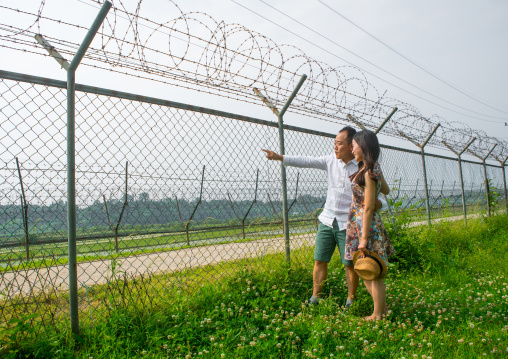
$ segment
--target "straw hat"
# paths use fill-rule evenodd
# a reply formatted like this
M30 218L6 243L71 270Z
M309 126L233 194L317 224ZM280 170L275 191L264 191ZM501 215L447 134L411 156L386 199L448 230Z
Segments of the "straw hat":
M360 250L355 252L353 258L354 270L362 279L367 280L374 280L381 279L385 277L387 273L387 266L385 261L379 257L377 253L372 251L364 250L365 256L364 258L361 258L362 251Z

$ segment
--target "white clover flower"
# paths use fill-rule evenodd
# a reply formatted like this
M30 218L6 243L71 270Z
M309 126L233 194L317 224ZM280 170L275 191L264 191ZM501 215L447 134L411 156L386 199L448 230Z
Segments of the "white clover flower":
M279 348L279 350L282 346L282 344L281 343L277 343L277 348Z

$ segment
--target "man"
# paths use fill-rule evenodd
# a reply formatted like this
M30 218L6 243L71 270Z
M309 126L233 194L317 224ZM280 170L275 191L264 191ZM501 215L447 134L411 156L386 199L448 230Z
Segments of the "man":
M348 295L345 308L349 308L354 301L359 279L353 267L353 261L344 259L347 220L352 199L351 184L349 176L358 170L358 165L352 153L352 139L356 132L352 127L347 126L340 130L335 139L334 154L318 157L280 155L270 150L263 150L269 160L282 161L285 166L321 169L327 171L328 183L327 198L323 211L318 218L320 222L317 233L314 257L315 261L313 273L313 294L308 301L309 304L317 304L319 300L328 271L328 265L336 246L339 247L340 258L346 269L346 278L348 289ZM376 211L380 208L382 203L377 200L376 205Z

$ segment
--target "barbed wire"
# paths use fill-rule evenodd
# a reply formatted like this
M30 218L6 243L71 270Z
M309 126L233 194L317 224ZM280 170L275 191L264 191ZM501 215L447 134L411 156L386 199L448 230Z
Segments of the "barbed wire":
M469 152L482 159L497 144L492 154L498 161L506 156L508 145L505 140L487 136L484 131L473 129L462 122L449 122L436 115L424 116L415 106L397 99L387 97L372 84L362 70L351 65L334 67L309 57L297 47L289 45L279 45L267 37L240 24L227 24L201 12L184 13L174 1L168 0L167 4L173 12L160 11L154 16L148 16L142 0L127 5L125 1L116 0L97 36L100 40L100 46L90 48L84 58L83 65L180 87L257 105L261 103L252 90L257 87L276 107L281 108L303 73L309 76L288 111L334 123L348 123L347 115L352 115L365 127L375 129L396 106L398 110L381 132L390 136L406 138L417 144L423 143L438 123L440 127L428 144L434 147L451 148L460 153L472 138L477 138L469 147ZM10 21L17 24L23 22L13 18L21 16L27 25L20 27L7 23L5 15L0 25L0 47L47 56L33 37L40 33L63 55L72 58L79 44L63 37L62 27L72 28L76 31L86 31L86 27L68 20L55 18L43 13L46 0L41 0L37 11L0 6L0 10L12 13ZM99 6L104 1L94 0L79 0L92 6ZM176 17L155 19L165 14L176 12ZM54 24L58 25L58 33L51 29Z

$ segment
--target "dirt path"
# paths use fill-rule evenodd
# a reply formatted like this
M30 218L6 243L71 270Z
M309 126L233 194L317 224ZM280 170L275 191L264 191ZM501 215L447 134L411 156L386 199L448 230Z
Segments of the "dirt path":
M262 256L267 254L285 251L284 238L271 238L247 242L231 243L194 247L171 251L154 253L129 257L124 257L117 260L115 264L115 273L124 272L128 275L137 275L147 273L171 272L204 266L221 262ZM2 273L0 281L0 300L10 298L21 293L28 295L53 287L59 290L68 290L68 279L69 265L61 265L44 268L40 268ZM77 264L78 282L80 287L106 283L107 279L111 276L112 260L96 260L98 261L82 262ZM315 233L290 236L291 249L314 245Z
M221 244L194 247L170 251L121 258L115 263L110 260L101 260L77 263L79 287L105 283L111 275L112 266L115 265L115 272L124 272L128 275L138 275L150 272L152 273L171 272L199 267L226 261L237 260L245 258L260 257L270 253L285 252L284 239L279 237L254 241L237 243L232 242ZM53 287L59 290L68 290L68 265L60 265L45 268L41 268L1 273L0 284L0 300L7 299L22 293L27 296ZM291 248L295 249L314 245L315 237L314 233L308 234L298 234L290 237ZM461 220L464 216L456 216L452 217L435 219L431 222L452 221ZM411 224L411 226L426 225L427 221L419 221ZM470 214L467 218L478 218L480 214Z

